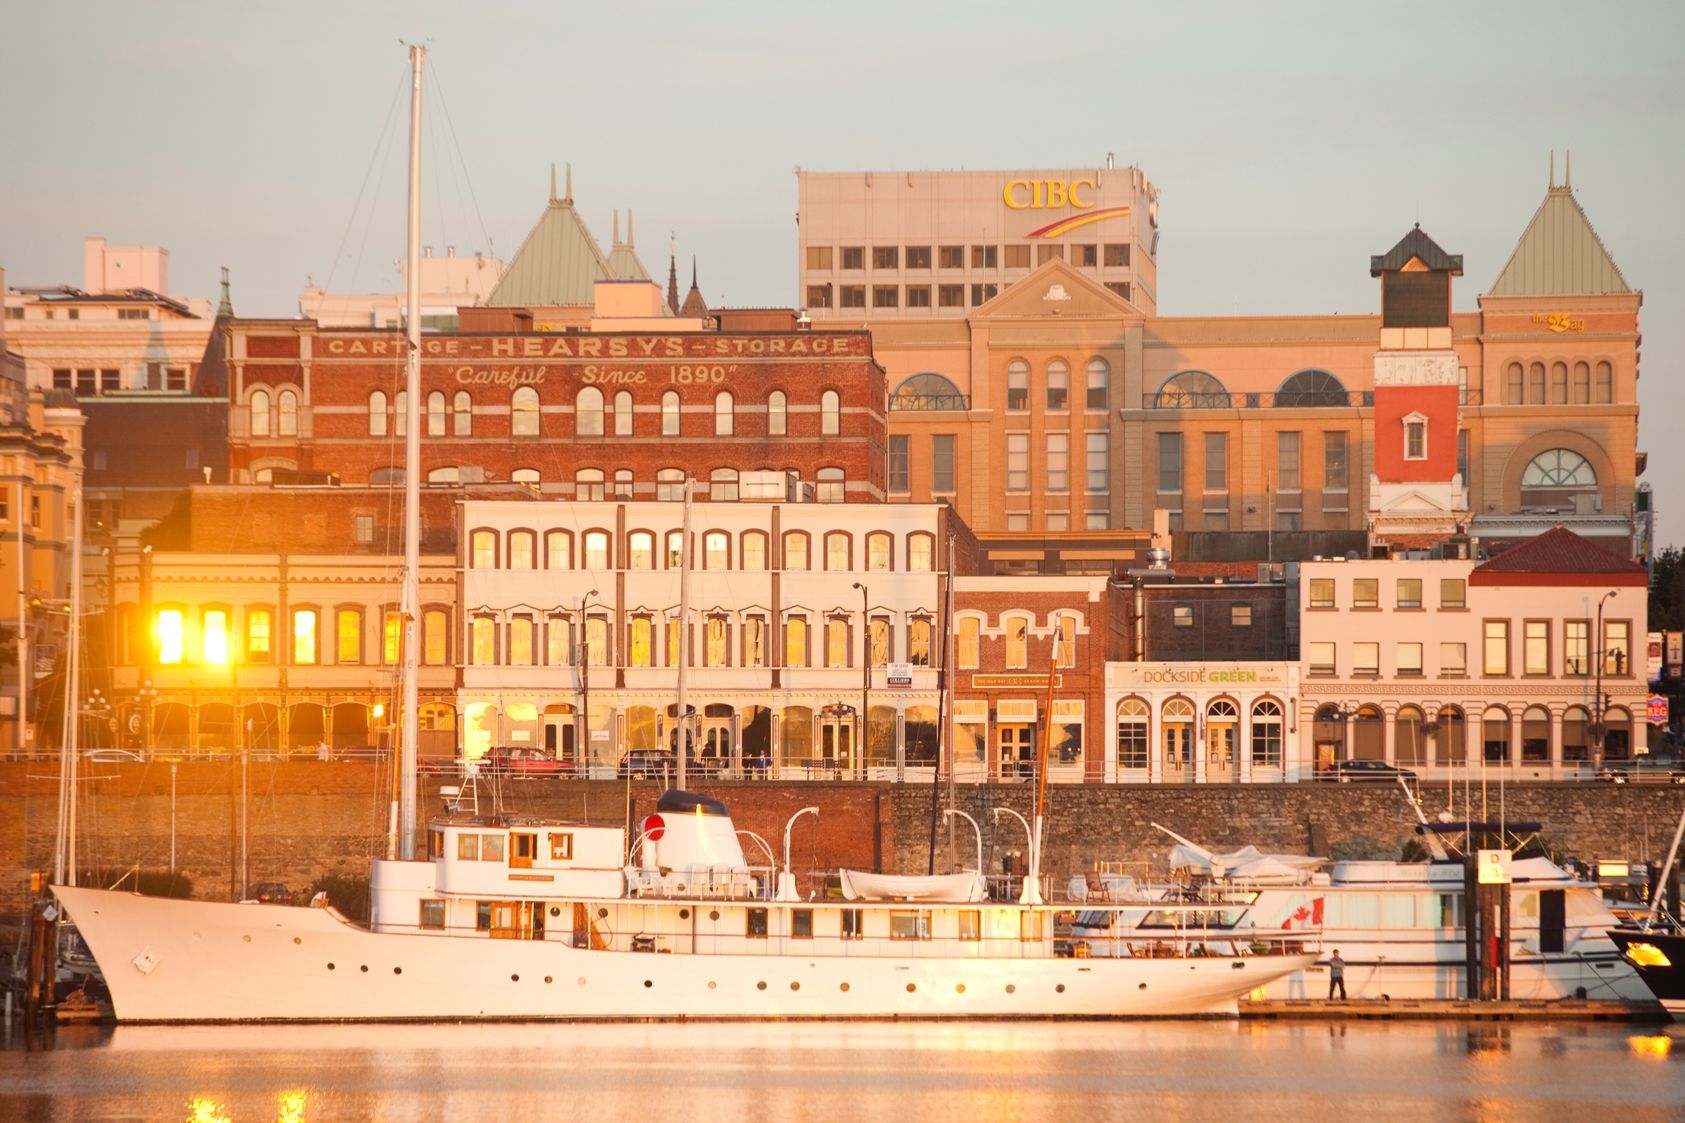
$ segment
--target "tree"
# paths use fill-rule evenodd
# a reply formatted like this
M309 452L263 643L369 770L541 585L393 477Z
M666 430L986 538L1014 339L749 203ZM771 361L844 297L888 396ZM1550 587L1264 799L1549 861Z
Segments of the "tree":
M1651 631L1672 631L1685 630L1685 551L1677 546L1669 546L1656 553L1651 560L1648 623Z

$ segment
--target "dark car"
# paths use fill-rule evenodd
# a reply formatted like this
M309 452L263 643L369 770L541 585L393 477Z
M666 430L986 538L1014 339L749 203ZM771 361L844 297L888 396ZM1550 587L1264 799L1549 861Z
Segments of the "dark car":
M285 885L280 883L260 883L255 888L253 896L258 902L269 904L291 905L295 903L294 893Z
M1338 760L1318 775L1321 779L1345 783L1350 782L1393 782L1401 778L1407 781L1416 781L1417 775L1414 771L1397 767L1384 761L1368 759Z
M672 773L676 767L675 755L664 750L632 749L623 755L619 764L618 774L620 778L644 779L649 778L662 778Z
M1599 775L1600 779L1615 783L1664 783L1685 784L1685 759L1670 753L1651 753L1629 759L1605 760Z

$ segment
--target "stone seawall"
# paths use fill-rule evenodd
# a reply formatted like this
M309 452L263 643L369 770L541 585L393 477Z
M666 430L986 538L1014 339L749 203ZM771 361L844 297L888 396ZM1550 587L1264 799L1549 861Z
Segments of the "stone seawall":
M1261 849L1349 857L1395 857L1414 836L1415 814L1400 789L1390 784L1219 786L1059 786L1048 789L1045 872L1063 877L1101 862L1161 865L1171 840L1152 826L1155 821L1215 850L1254 844ZM240 775L236 762L180 764L172 778L169 765L90 765L83 774L78 864L82 869L167 871L173 819L177 867L191 878L196 897L230 899L238 888ZM387 772L372 763L253 763L250 774L248 885L278 880L300 891L326 872L363 876L370 856L384 852L391 786ZM729 803L738 828L754 833L781 863L785 823L801 807L819 806L792 831L791 860L795 869L861 868L923 873L929 864L931 789L887 784L754 782L692 785ZM1573 856L1660 860L1685 804L1685 787L1585 784L1488 786L1484 802L1490 817L1539 821L1547 843ZM51 870L57 799L56 765L9 761L0 767L0 917L15 917L26 899L29 870ZM660 788L651 783L526 779L480 782L480 812L491 814L495 797L508 815L552 816L618 824L651 811ZM1000 873L1009 854L1022 863L1027 837L1016 817L991 811L1004 806L1032 818L1034 789L1019 785L959 786L955 804L978 824L987 870ZM959 861L974 864L978 835L958 816L938 820L936 867L946 868L950 822ZM417 798L421 820L441 809L436 778L423 777ZM1445 788L1422 791L1422 811L1431 819L1449 804ZM759 843L743 839L752 864L768 861ZM1466 798L1478 818L1482 792L1472 785ZM1462 818L1466 792L1456 789L1456 818Z

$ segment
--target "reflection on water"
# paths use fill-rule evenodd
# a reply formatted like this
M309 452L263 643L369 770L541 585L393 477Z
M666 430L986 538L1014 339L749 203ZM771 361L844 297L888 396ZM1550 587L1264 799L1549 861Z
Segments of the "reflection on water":
M1112 1118L1147 1107L1156 1115L1243 1120L1491 1120L1567 1118L1637 1121L1681 1119L1685 1095L1685 1025L1657 1029L1581 1024L1167 1021L1116 1023L757 1023L65 1028L42 1050L13 1037L0 1054L0 1120L49 1121L97 1118L215 1121L532 1118L635 1119L684 1112L720 1119L862 1120L884 1117L979 1120Z

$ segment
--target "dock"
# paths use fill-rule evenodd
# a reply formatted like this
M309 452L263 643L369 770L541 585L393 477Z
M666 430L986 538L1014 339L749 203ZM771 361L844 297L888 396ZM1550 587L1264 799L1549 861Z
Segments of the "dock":
M1409 999L1355 999L1335 1002L1312 999L1242 1000L1239 1004L1240 1018L1248 1020L1446 1020L1469 1021L1573 1021L1647 1023L1667 1023L1671 1019L1659 1002L1585 999L1529 1000Z

